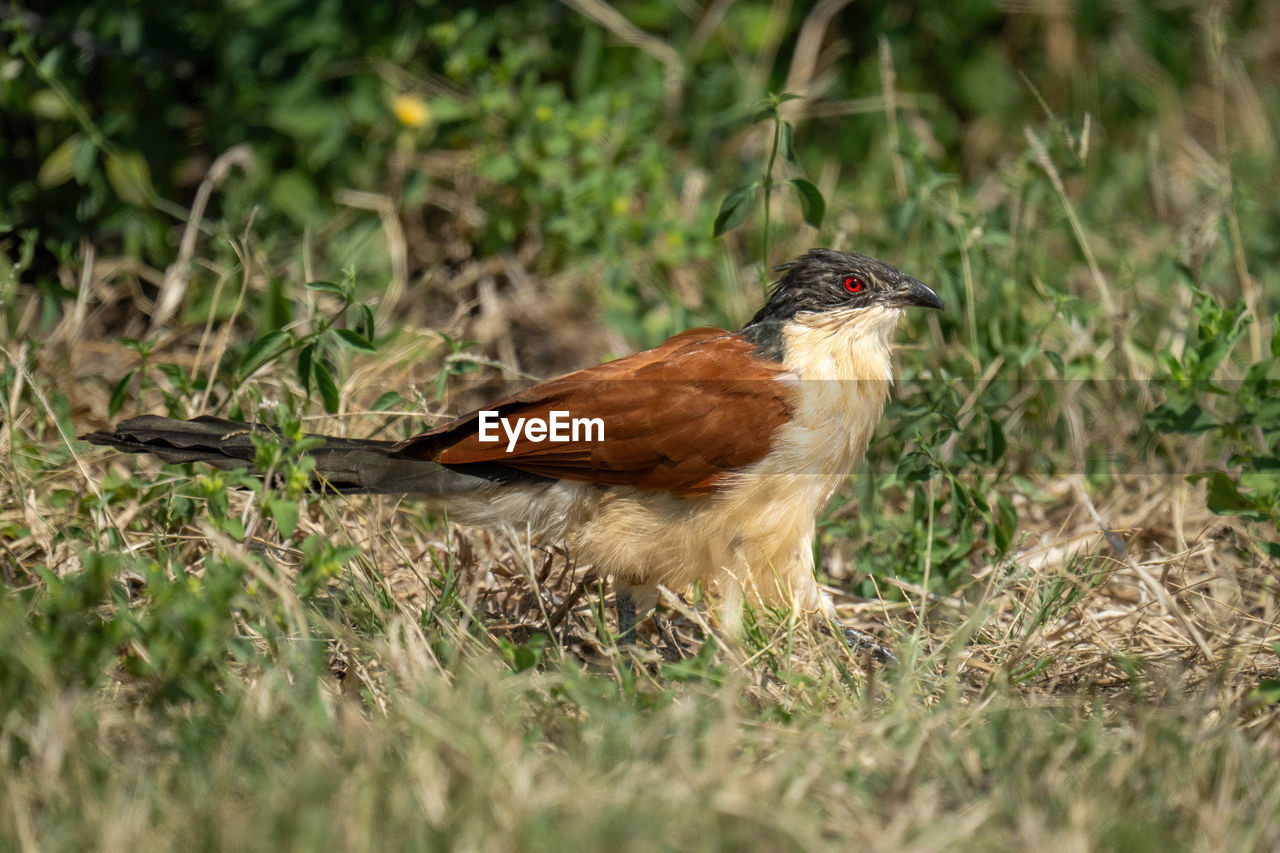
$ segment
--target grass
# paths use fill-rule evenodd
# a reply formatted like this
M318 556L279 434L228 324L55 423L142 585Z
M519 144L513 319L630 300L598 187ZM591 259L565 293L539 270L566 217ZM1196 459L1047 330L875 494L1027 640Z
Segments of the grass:
M1046 69L1029 88L1014 72L956 142L948 91L924 92L916 40L878 44L868 65L890 113L894 146L842 112L854 107L817 87L794 115L797 153L827 200L827 225L814 235L786 196L774 198L782 255L819 243L877 254L936 286L949 308L900 332L899 385L868 459L820 520L819 568L845 620L892 643L902 665L874 668L831 640L758 613L740 641L723 636L696 594L662 607L686 653L645 625L638 649L615 647L606 585L566 552L530 546L516 531L463 529L396 498L319 498L300 487L306 459L279 447L262 451L287 482L271 490L238 475L111 456L72 438L134 412L237 414L320 432L402 436L523 382L618 354L698 322L741 323L758 297L753 223L722 245L709 239L717 198L758 171L759 145L724 123L647 136L619 119L606 147L580 146L615 101L525 89L475 72L490 45L470 56L475 91L455 93L464 114L486 107L489 124L458 118L431 144L404 138L363 166L385 181L310 227L238 212L231 200L254 190L229 178L222 218L199 232L178 312L161 324L148 314L176 279L108 237L65 248L54 267L18 235L0 241L15 270L0 286L0 844L21 849L138 848L883 848L1276 849L1280 840L1280 567L1274 414L1277 280L1275 126L1280 94L1265 83L1265 50L1280 34L1211 16L1151 46L1133 20L1096 44L1097 76ZM657 65L619 90L661 115L672 83ZM484 211L522 211L509 244L494 250ZM421 173L449 215L407 202ZM602 223L619 183L645 187ZM558 176L555 151L578 144L573 176ZM1004 54L985 49L974 62L990 77ZM685 183L648 182L669 160ZM866 134L854 171L840 149ZM627 47L603 49L602 80ZM1062 49L1062 22L1036 20ZM1139 99L1127 112L1106 102L1109 93ZM506 184L477 169L517 168Z

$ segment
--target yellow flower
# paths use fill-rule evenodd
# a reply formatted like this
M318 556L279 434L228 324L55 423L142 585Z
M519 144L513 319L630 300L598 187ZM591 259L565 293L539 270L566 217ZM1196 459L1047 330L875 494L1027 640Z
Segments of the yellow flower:
M431 118L430 107L424 100L414 95L402 94L396 97L393 102L393 112L402 125L412 128L421 128L429 124Z
M607 127L605 117L597 115L578 130L578 138L582 141L591 141L597 138L605 131Z

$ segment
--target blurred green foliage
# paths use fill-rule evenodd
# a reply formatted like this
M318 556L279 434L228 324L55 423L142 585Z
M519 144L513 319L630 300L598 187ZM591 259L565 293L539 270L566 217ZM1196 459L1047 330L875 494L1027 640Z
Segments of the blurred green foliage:
M708 169L727 187L757 158L719 156L725 141L740 130L753 102L785 84L786 62L765 66L763 77L746 73L745 56L772 43L785 58L810 11L797 4L770 30L773 3L755 0L732 3L717 38L698 33L695 18L660 2L621 2L618 11L671 46L681 65L673 72L642 50L621 47L595 23L562 4L353 3L270 0L185 4L138 0L127 5L87 2L8 8L0 17L0 249L14 259L31 252L26 281L56 289L51 272L74 256L80 239L91 239L101 253L128 255L161 269L174 260L180 227L211 162L238 143L253 145L253 169L230 174L214 197L203 230L238 234L251 219L277 253L296 247L302 230L333 219L335 191L348 187L387 193L406 211L420 209L433 191L460 179L414 168L415 153L465 152L467 184L483 220L461 236L480 257L536 239L543 270L559 269L587 253L605 262L611 314L629 334L649 343L684 320L658 282L674 268L713 258L710 206L682 213L679 202L691 169ZM879 92L878 34L893 46L900 88L914 93L942 149L931 156L941 173L981 169L1019 138L1019 124L1041 116L1021 77L1036 80L1055 110L1071 116L1088 111L1112 135L1144 133L1133 117L1156 113L1158 92L1188 88L1203 36L1194 18L1197 4L1074 4L1064 16L1011 19L992 3L914 4L860 3L836 21L848 54L830 68L836 98ZM809 165L835 158L864 193L880 194L884 172L883 120L874 114L853 120L834 119L804 147ZM1264 3L1240 3L1232 7L1230 26L1245 31L1264 14ZM334 271L354 261L352 245L338 242L329 260ZM1125 56L1137 54L1153 61L1147 80L1132 75ZM439 210L425 214L428 231L445 227ZM662 308L665 321L623 320ZM966 122L983 131L966 142L959 133Z

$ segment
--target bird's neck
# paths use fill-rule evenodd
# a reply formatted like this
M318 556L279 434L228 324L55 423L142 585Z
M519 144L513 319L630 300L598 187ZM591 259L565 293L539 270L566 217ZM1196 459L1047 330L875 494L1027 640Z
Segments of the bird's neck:
M796 314L780 330L781 362L786 370L801 380L862 381L881 385L880 395L887 394L892 379L891 336L902 312L895 308L876 306L851 310Z
M788 441L794 470L823 475L806 480L812 488L808 503L815 515L864 453L882 413L892 382L890 337L901 311L877 306L848 311L799 314L788 323L784 333L785 358L782 364L796 386L794 416Z
M763 308L761 313L740 330L739 334L754 346L758 357L781 363L785 361L785 330L788 323L782 318L764 315Z

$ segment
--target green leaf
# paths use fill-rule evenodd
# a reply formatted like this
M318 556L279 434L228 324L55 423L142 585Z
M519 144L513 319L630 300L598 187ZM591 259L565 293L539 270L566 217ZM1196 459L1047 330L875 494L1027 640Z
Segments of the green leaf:
M1231 308L1221 308L1212 296L1201 292L1196 307L1198 341L1193 349L1184 354L1183 363L1191 368L1190 373L1194 379L1209 381L1218 366L1227 356L1244 333L1251 318L1242 300Z
M302 348L299 352L297 364L297 376L299 381L308 395L310 394L313 371L314 354L316 349L316 343L313 341Z
M326 292L345 297L345 290L339 285L335 283L327 281L310 281L303 286L307 289L322 292Z
M182 366L169 362L164 362L155 365L155 369L165 377L184 393L191 393L198 378L193 380L190 374Z
M1261 680L1253 692L1252 698L1263 704L1273 704L1280 703L1280 679L1276 679L1267 678Z
M362 320L359 330L364 337L371 341L375 340L375 319L372 309L366 304L362 302L356 306L360 311Z
M380 396L372 405L371 409L375 411L385 411L401 404L404 400L403 396L397 391L389 391Z
M1230 464L1243 466L1238 479L1237 487L1249 490L1253 495L1260 497L1276 495L1280 496L1280 459L1273 457L1253 455L1234 455L1230 460ZM1257 505L1261 502L1254 499L1253 504Z
M713 236L717 237L740 226L745 219L755 192L759 185L757 182L733 189L725 198L716 217L713 228Z
M1193 403L1181 410L1169 404L1162 404L1150 412L1145 418L1152 428L1160 432L1172 432L1190 434L1205 432L1221 425L1221 421L1210 412Z
M432 119L435 123L440 124L466 118L467 111L454 96L441 96L427 99L427 103Z
M1001 424L994 418L990 418L989 423L989 430L987 446L987 463L993 464L999 461L1003 456L1007 447L1006 439Z
M74 160L77 149L83 137L78 134L74 134L57 147L41 164L36 177L37 184L41 187L46 189L56 187L70 180L74 173Z
M114 417L119 411L123 405L125 399L132 379L138 372L138 368L133 368L126 372L114 387L109 399L109 417Z
M340 404L340 396L338 388L327 365L322 361L317 361L314 365L314 373L318 390L321 396L326 412L333 414L337 412Z
M335 332L341 340L349 346L355 349L367 352L377 352L376 347L367 339L362 335L354 331L347 329L340 329Z
M218 525L222 530L231 536L237 541L244 541L246 533L243 521L238 517L233 516L222 519Z
M298 504L296 500L278 499L269 499L265 501L269 514L276 523L283 538L290 538L298 525Z
M515 646L511 648L509 653L510 661L516 672L523 672L529 670L537 664L540 656L538 652L526 646Z
M106 172L108 180L117 197L122 201L138 206L146 206L154 195L154 191L147 162L140 153L133 151L121 151L117 153L108 153L106 160Z
M1012 543L1017 527L1018 515L1013 505L1004 495L998 495L997 500L997 516L993 531L996 547L1002 552L1008 549Z
M934 476L939 470L937 466L927 454L916 451L912 451L902 458L897 469L900 475L908 482L923 482Z
M275 330L267 333L254 342L247 353L240 367L238 375L240 381L244 381L262 366L276 358L290 347L294 342L291 334L282 330Z
M33 93L28 102L28 108L33 114L43 118L57 120L72 117L65 100L54 89L44 88Z
M87 183L97 162L97 148L93 141L87 138L82 138L74 153L73 160L73 171L76 181L82 185Z
M505 184L511 182L519 175L520 167L518 162L514 156L508 153L503 153L481 159L477 174L481 177L499 184Z
M63 46L57 46L52 49L40 59L38 67L40 75L45 79L54 78L58 76L58 65L62 58L64 51Z
M1217 514L1251 514L1256 508L1254 502L1240 492L1235 483L1224 473L1217 471L1207 473L1209 481L1207 500L1208 509ZM1205 475L1193 475L1194 480Z
M783 121L781 124L781 129L779 141L779 152L785 160L793 164L797 164L797 160L794 148L794 128L790 122Z
M825 214L825 201L821 193L816 186L806 179L796 178L789 181L796 189L799 195L804 220L813 227L820 228Z

